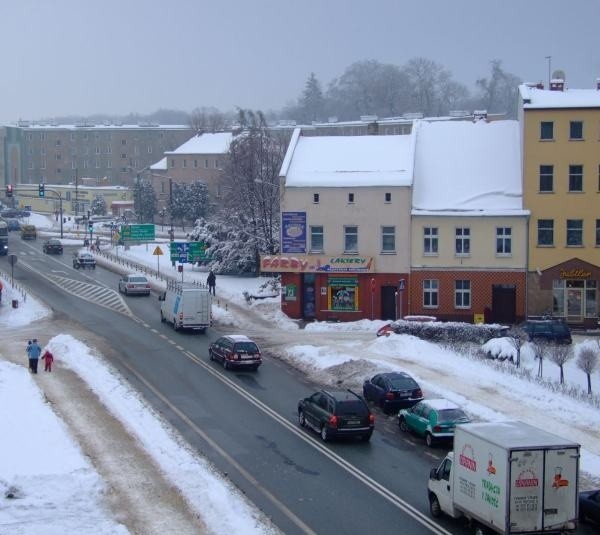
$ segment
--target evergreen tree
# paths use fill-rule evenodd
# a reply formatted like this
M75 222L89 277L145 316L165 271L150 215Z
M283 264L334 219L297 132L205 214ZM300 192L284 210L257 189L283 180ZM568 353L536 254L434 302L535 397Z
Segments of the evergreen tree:
M324 98L320 84L313 71L310 75L306 82L305 87L300 99L300 103L301 122L310 123L313 121L318 121L323 119L324 103Z
M106 215L107 211L106 201L105 201L104 197L97 195L93 200L91 206L91 215Z

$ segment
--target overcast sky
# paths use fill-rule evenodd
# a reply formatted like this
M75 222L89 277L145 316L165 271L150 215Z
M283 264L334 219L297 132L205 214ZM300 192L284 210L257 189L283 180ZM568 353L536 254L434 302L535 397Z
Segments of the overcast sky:
M401 66L414 57L421 56L436 61L452 72L455 79L473 88L475 79L489 75L489 60L502 59L504 68L527 81L548 80L548 56L552 56L551 69L564 69L570 88L594 87L600 72L600 57L597 34L600 6L599 0L165 0L0 0L0 43L3 79L0 85L0 122L9 123L20 119L49 118L62 115L149 113L161 108L189 111L196 107L214 106L224 111L239 107L264 110L277 109L298 97L310 72L314 71L324 87L355 61L372 59Z

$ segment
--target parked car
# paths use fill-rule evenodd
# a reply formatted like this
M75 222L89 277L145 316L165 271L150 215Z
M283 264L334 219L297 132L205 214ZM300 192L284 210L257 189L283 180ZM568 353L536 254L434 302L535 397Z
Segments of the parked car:
M535 341L540 340L560 344L572 344L571 332L567 324L561 320L555 319L548 320L527 320L520 324L521 329L527 333L529 341Z
M35 225L26 224L21 226L21 239L25 240L27 239L31 239L36 240L37 238L37 230L35 226Z
M20 210L13 208L5 208L0 211L0 216L7 218L18 218L20 215Z
M600 525L600 490L595 490L580 492L579 497L579 520L584 521L589 519Z
M405 372L390 372L378 374L369 379L366 379L363 384L363 396L368 401L373 401L382 408L384 412L389 412L396 411L401 408L405 408L410 407L423 399L423 393L419 385L410 375Z
M118 290L126 295L134 294L139 295L150 295L151 288L148 280L145 276L137 274L127 274L120 279L118 283Z
M63 255L63 246L59 239L54 238L50 238L44 242L43 247L43 252L47 254L56 254Z
M10 231L19 231L20 229L20 222L15 218L6 218L5 220L7 224L9 232Z
M209 346L209 356L210 360L222 362L224 369L237 368L244 368L256 371L262 362L261 353L257 344L245 335L227 335L219 338Z
M369 441L373 432L375 419L364 399L357 394L350 390L321 390L306 398L300 400L298 404L298 418L300 426L306 426L319 433L324 442L339 437L358 437L364 441Z
M453 438L456 424L470 423L470 419L464 411L457 405L445 399L428 399L420 402L410 408L400 410L398 414L398 423L401 430L406 432L411 431L425 438L426 445L431 447L435 441L449 440Z
M96 261L94 257L91 253L85 251L81 251L74 254L73 261L73 266L75 269L86 268L95 269L96 265Z

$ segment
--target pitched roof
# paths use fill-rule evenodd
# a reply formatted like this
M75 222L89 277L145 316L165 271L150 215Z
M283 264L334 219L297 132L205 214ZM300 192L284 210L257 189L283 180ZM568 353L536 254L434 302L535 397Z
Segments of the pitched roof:
M221 133L204 133L193 137L177 148L172 151L165 151L165 155L176 154L224 154L229 151L229 147L234 135L230 132L223 132Z

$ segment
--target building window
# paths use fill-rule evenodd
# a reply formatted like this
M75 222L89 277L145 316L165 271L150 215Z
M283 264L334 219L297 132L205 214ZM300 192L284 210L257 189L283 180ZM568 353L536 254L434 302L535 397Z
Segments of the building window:
M566 246L583 246L583 219L567 219L567 227Z
M512 230L510 227L496 227L496 254L501 255L510 255L512 252L511 246Z
M569 165L569 192L583 192L583 165Z
M41 149L41 155L44 156L46 155L46 149L47 148L43 147Z
M391 201L391 194L390 192L386 192L385 195L385 201L386 203L390 203Z
M28 147L27 149L27 153L29 156L33 156L33 149L32 147Z
M600 246L600 219L596 219L595 241L595 244L597 247Z
M540 124L540 139L543 140L552 140L554 139L553 130L553 122L549 121L542 121Z
M112 148L109 144L107 147L106 153L108 154L112 154Z
M310 226L310 252L324 252L324 241L323 226Z
M137 156L140 154L140 151L138 146L136 145L134 148L134 155Z
M553 192L553 165L540 165L539 170L539 192Z
M112 168L112 162L111 160L107 160L107 168L110 168L108 169Z
M121 143L123 146L127 144L127 143L126 139L122 139L121 142Z
M427 279L423 281L423 306L427 308L434 308L438 307L438 297L439 281L434 279Z
M314 193L313 196L313 203L318 204L320 202L319 193Z
M196 159L194 159L193 163L193 167L196 168L198 168L198 160Z
M183 168L187 168L187 160L185 159L183 159Z
M174 159L170 159L170 168L175 168L175 161Z
M358 226L344 226L344 253L358 253Z
M61 157L61 153L56 153L55 158L57 160L61 160L62 156Z
M70 139L71 141L75 141L75 134L76 133L72 132L70 134Z
M355 201L355 197L354 193L348 193L348 203L354 203Z
M382 253L395 253L395 226L381 226L382 244Z
M32 141L33 139L33 135L30 133L27 134L27 139L28 141Z
M148 154L151 154L152 152L152 146L148 146L147 150Z
M58 138L55 142L55 146L61 146L61 140L59 139Z
M424 227L424 255L438 255L438 227Z
M46 137L46 134L42 132L41 134L40 132L40 139L41 141L45 141Z
M551 219L540 219L537 223L537 246L553 246L554 228L554 221Z
M75 161L71 161L71 168L72 170L76 169L76 163Z
M100 147L96 146L98 147L95 147L95 150L96 154L100 154L101 152L101 151Z
M471 288L469 280L455 280L455 308L470 308L471 304Z
M101 166L100 160L98 159L96 159L95 162L95 166L96 168L100 168Z
M571 121L570 124L570 136L569 136L571 140L582 140L583 138L583 122L581 121Z
M161 182L160 185L161 190L160 193L162 194L166 193L165 182Z
M121 153L121 159L127 159L127 154L125 153Z
M86 169L88 168L88 160L84 160L83 163L83 168Z
M61 168L57 168L56 171L57 174L61 174L62 170Z
M461 227L455 229L455 255L466 256L470 254L470 228L465 228Z
M41 163L41 169L46 169L46 160L42 160Z
M83 138L86 142L88 139L88 134L86 131L83 135Z
M219 169L219 160L217 159L215 159L214 163L214 167L215 169Z
M33 162L29 162L29 164L28 168L30 169L34 169L34 164Z
M359 310L358 289L358 277L330 277L327 282L328 304L328 309L335 311L354 311Z
M209 160L207 159L205 159L204 165L205 169L208 169L209 167Z

